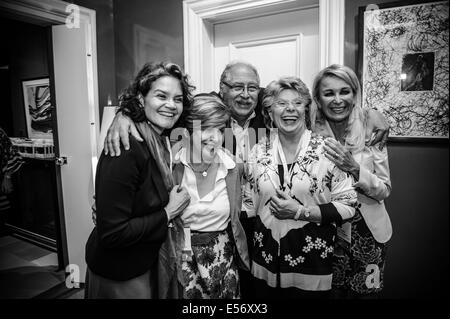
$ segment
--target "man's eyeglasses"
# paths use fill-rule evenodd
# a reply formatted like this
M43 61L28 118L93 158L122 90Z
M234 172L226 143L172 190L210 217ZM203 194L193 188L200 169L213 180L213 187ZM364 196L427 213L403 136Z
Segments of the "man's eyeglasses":
M259 86L252 84L247 85L237 84L236 85L228 83L224 81L221 82L231 89L234 93L239 94L243 93L246 87L248 93L253 94L258 93L260 89Z

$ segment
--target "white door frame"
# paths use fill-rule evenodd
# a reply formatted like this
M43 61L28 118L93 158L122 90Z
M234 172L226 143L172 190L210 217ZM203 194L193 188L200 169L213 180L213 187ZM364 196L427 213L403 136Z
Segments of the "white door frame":
M85 154L91 154L91 164L92 177L88 185L79 185L83 189L94 189L94 184L95 172L97 161L97 142L99 135L99 115L97 61L96 32L96 11L79 6L75 6L79 11L79 16L80 22L84 26L84 40L86 44L86 67L87 89L88 95L86 99L88 106L90 130L90 144L86 143ZM0 10L12 14L14 18L44 26L58 25L62 25L66 24L66 18L70 22L74 22L78 18L78 14L73 11L74 5L70 3L58 0L2 0L0 3ZM70 256L69 245L66 239L66 233L70 232L75 233L78 231L75 227L61 221L59 226L66 228L61 230L62 241L61 246L63 251L61 252L64 256L64 263L75 263ZM64 210L58 214L66 219L68 214L80 213ZM84 281L84 274L79 274L80 278L73 280L76 282ZM70 244L84 246L84 242ZM59 131L64 130L63 126L58 128ZM76 15L75 20L70 19ZM64 154L56 154L60 156L64 156Z
M87 65L87 70L86 70L88 81L90 119L91 123L91 128L94 132L95 140L91 140L92 150L92 154L97 158L97 152L96 147L99 134L99 125L97 125L99 117L98 86L96 32L96 11L78 6L80 15L80 22L86 23L87 29L85 36L87 51L91 54L86 57ZM44 25L61 24L65 24L67 18L71 12L67 10L68 6L73 6L73 4L59 0L2 0L0 3L0 9L10 13L17 14L27 19L31 19ZM95 167L93 167L93 172L95 177Z
M8 12L21 15L26 18L33 19L49 25L54 24L65 24L67 18L71 12L67 9L74 4L59 0L2 0L0 3L0 8ZM86 46L91 55L86 57L87 63L87 76L89 80L89 104L90 114L93 126L97 127L95 136L98 137L98 122L99 114L97 64L96 13L94 10L78 6L80 15L80 22L86 23L87 29L85 36L86 42ZM91 142L96 145L97 138Z
M214 23L232 21L238 19L311 8L319 7L320 68L336 63L343 64L344 44L344 28L345 0L319 0L313 1L287 0L183 0L183 9L184 49L184 64L185 70L194 81L198 92L208 92L213 90L219 80L214 78Z

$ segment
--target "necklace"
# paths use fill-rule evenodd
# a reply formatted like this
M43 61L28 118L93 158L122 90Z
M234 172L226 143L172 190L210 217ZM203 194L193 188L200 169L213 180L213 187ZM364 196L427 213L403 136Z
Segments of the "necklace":
M311 132L306 130L303 134L298 143L297 149L290 170L288 167L286 158L279 137L276 138L273 145L274 150L278 153L279 158L283 167L284 181L283 185L281 185L281 179L279 184L282 188L286 188L287 184L287 181L289 181L291 176L292 176L294 167L296 162L300 163L301 159L305 156L307 149L308 144L310 140ZM275 189L279 189L276 182L269 176L270 180ZM277 154L274 154L274 163L280 163L276 158Z
M192 170L196 173L200 174L204 177L207 177L209 168L211 167L212 163L213 162L209 163L207 167L206 168L206 169L198 171L193 168L192 163L190 166Z

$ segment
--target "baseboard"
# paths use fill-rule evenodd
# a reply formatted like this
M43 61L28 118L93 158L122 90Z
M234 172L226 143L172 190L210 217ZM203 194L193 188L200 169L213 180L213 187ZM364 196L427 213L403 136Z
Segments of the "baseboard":
M80 291L80 289L84 289L85 285L84 283L80 283L80 288L67 288L65 281L36 296L32 298L35 299L66 299L72 295Z

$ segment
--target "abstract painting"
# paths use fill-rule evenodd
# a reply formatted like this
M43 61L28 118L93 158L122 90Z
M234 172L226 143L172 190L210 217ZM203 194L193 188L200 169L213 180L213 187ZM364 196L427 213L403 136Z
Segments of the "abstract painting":
M449 1L444 1L414 4L409 6L406 0L404 6L399 6L399 2L395 2L394 6L384 4L383 8L372 7L361 10L363 25L363 31L360 57L362 64L363 107L374 108L382 112L391 125L391 137L396 138L439 138L448 139L449 133Z
M24 103L27 126L28 137L34 139L53 139L53 132L52 117L53 107L51 101L49 79L47 78L40 79L37 79L22 81L22 85L24 98Z

